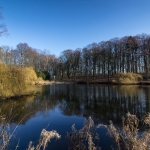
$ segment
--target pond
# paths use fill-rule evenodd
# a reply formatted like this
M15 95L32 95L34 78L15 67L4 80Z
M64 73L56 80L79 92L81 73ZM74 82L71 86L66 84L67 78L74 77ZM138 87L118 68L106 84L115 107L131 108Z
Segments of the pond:
M15 149L16 144L20 145L16 150L26 150L30 141L33 141L33 144L36 144L39 139L41 131L44 128L49 131L52 130L56 130L61 136L60 140L52 139L48 145L47 149L56 150L67 150L68 148L66 137L66 133L71 131L71 126L75 124L76 129L81 129L84 124L84 118L89 119L87 118L91 117L96 125L100 124L104 124L108 125L111 119L115 125L121 125L121 119L129 110L131 114L136 114L140 120L144 112L150 112L150 86L135 86L127 85L122 86L114 85L110 86L106 85L76 85L72 84L68 85L67 84L57 85L50 85L40 86L38 94L33 96L22 97L17 99L12 99L8 101L4 101L0 102L0 115L8 113L10 108L13 107L12 115L11 124L14 128L11 129L13 130L17 125L17 129L16 129L8 149ZM99 146L103 150L111 149L111 146L114 145L113 140L107 135L107 130L104 128L100 128L96 131L99 133Z

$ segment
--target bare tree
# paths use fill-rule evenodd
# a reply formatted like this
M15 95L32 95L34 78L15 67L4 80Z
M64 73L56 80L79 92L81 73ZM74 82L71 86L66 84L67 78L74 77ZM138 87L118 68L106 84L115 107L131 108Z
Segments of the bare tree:
M2 46L1 49L1 53L0 51L1 55L1 58L0 58L3 63L8 64L12 64L12 58L11 47L7 46Z
M0 6L0 36L5 35L7 35L7 29L6 24L1 21L2 19L3 21L3 16L1 10L2 10L2 6Z
M26 43L20 43L17 45L18 57L19 61L18 61L20 66L23 66L21 67L25 66L25 62L27 51L29 48L28 44Z
M72 64L71 65L73 58L73 50L69 49L62 52L63 59L65 64L64 63L67 75L67 78L70 79L71 72L71 68Z

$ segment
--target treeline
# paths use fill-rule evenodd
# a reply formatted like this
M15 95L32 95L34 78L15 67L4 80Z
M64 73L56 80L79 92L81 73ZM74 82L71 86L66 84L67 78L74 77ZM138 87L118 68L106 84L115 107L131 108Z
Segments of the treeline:
M75 50L69 49L62 51L59 57L54 56L56 55L49 54L46 52L42 52L29 46L25 43L19 43L14 50L8 46L2 46L0 49L0 59L3 63L12 65L27 66L31 66L37 71L45 71L49 72L50 76L53 77L54 75L58 78L64 79L65 78L74 78L81 76L86 78L92 75L93 79L97 76L101 75L105 76L109 74L113 76L119 72L130 72L144 74L147 80L149 75L150 65L150 35L144 34L134 36L127 36L120 38L114 38L107 41L102 41L98 43L93 43L83 48L78 48Z
M53 69L52 64L53 66L53 62L55 62L56 58L54 55L48 55L46 51L42 51L35 49L31 47L26 43L19 43L16 47L15 49L9 46L1 46L0 49L0 60L1 60L3 64L19 66L23 68L24 67L32 67L36 72L38 77L43 77L41 78L46 79L50 76L46 74L49 72L51 72L51 69Z

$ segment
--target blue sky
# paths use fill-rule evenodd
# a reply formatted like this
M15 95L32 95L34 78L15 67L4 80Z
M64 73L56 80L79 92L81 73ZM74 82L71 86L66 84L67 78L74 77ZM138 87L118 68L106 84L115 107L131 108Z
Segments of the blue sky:
M59 55L63 50L70 49L82 48L94 42L99 43L97 42L108 40L115 37L122 37L128 35L135 35L139 34L144 33L150 34L150 0L0 0L0 5L4 7L2 11L4 19L3 22L5 22L8 28L9 36L4 38L4 36L0 37L0 46L5 45L11 46L15 48L17 44L22 43L27 43L31 47L43 50L48 50L52 54Z

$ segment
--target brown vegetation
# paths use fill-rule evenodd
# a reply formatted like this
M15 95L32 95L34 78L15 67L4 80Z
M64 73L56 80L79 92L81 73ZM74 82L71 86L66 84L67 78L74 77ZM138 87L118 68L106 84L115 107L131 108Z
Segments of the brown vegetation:
M142 132L141 136L138 131L139 131L138 126L139 128L139 119L135 116L137 115L132 115L128 112L125 117L122 117L122 125L123 125L121 129L114 126L113 122L111 121L110 120L110 125L106 125L100 124L96 128L103 127L107 128L108 132L109 135L113 138L118 150L148 150L150 147L150 129L145 127L146 130ZM90 117L88 121L84 126L83 128L78 131L75 128L73 124L72 129L72 131L71 132L67 134L67 138L71 139L70 140L69 147L70 150L78 150L78 149L82 150L86 150L86 149L90 150L94 150L98 149L93 142L95 138L98 139L98 137L94 128L94 123L92 119ZM143 118L141 122L145 124L149 127L150 127L150 113L146 113Z
M150 147L150 129L145 130L140 136L139 132L138 126L139 128L139 119L135 116L137 115L132 115L128 112L125 117L122 118L122 122L123 126L122 129L115 127L112 121L110 121L110 125L106 126L107 125L99 125L99 127L102 126L106 127L108 131L108 133L114 140L117 146L117 149L120 150L148 150ZM148 125L150 125L150 116L148 112L143 118L142 122Z
M36 79L37 81L37 77L33 69L28 67L22 67L9 65L3 64L0 61L0 99L3 99L16 96L27 95L34 92L34 91L33 87L28 84L33 84L33 81L34 83Z
M40 150L42 146L43 148L43 150L45 150L47 146L48 142L51 142L49 141L53 138L60 139L61 136L55 131L46 131L44 128L41 132L40 138L39 142L35 148L33 144L32 146L33 142L31 140L28 146L28 149L26 150Z
M79 130L79 131L75 129L75 125L71 126L72 130L70 133L67 133L67 137L69 148L68 146L68 150L88 150L86 149L91 150L96 150L100 149L94 144L95 139L97 142L99 139L98 134L97 134L95 129L94 127L94 123L92 119L90 117L87 121L85 118L85 124L83 128Z
M140 82L138 81L141 81L143 79L141 75L140 74L130 73L123 73L121 72L116 75L116 79L111 81L114 83L123 84L136 84Z
M11 123L11 121L19 114L17 113L14 115L13 116L15 109L13 103L11 106L10 104L9 110L4 114L6 115L0 115L0 150L7 150L10 143L10 140L15 137L14 136L16 131L16 130L20 124L29 114L33 113L34 112L29 113L22 118L16 126L12 128ZM45 150L49 141L53 138L60 139L61 137L57 132L53 130L54 131L48 131L44 129L41 132L40 138L38 144L35 146L34 146L32 141L29 142L28 149L26 150L41 150L39 149L43 148L43 150ZM17 144L15 149L17 150L17 148L19 144L19 143Z
M69 133L67 133L68 149L69 150L98 150L101 148L99 147L98 146L99 136L96 131L97 128L103 127L107 128L108 132L109 135L113 138L115 143L118 150L148 150L150 147L150 113L146 113L141 121L141 122L145 124L145 131L139 133L139 119L135 116L137 115L132 115L128 112L125 117L122 117L122 128L116 127L114 125L112 121L110 121L110 125L106 125L100 124L96 127L94 124L94 121L90 118L84 122L84 127L79 130L75 129L75 125L72 126L72 131ZM10 132L11 127L9 123L9 121L14 118L11 116L13 109L13 107L11 107L6 116L0 116L1 123L0 124L0 149L3 150L7 149L9 142L12 137L15 131L11 132ZM49 141L53 138L59 139L61 136L55 131L46 131L44 128L41 132L40 138L38 144L34 147L32 140L29 144L27 150L40 150L41 148L45 150Z

